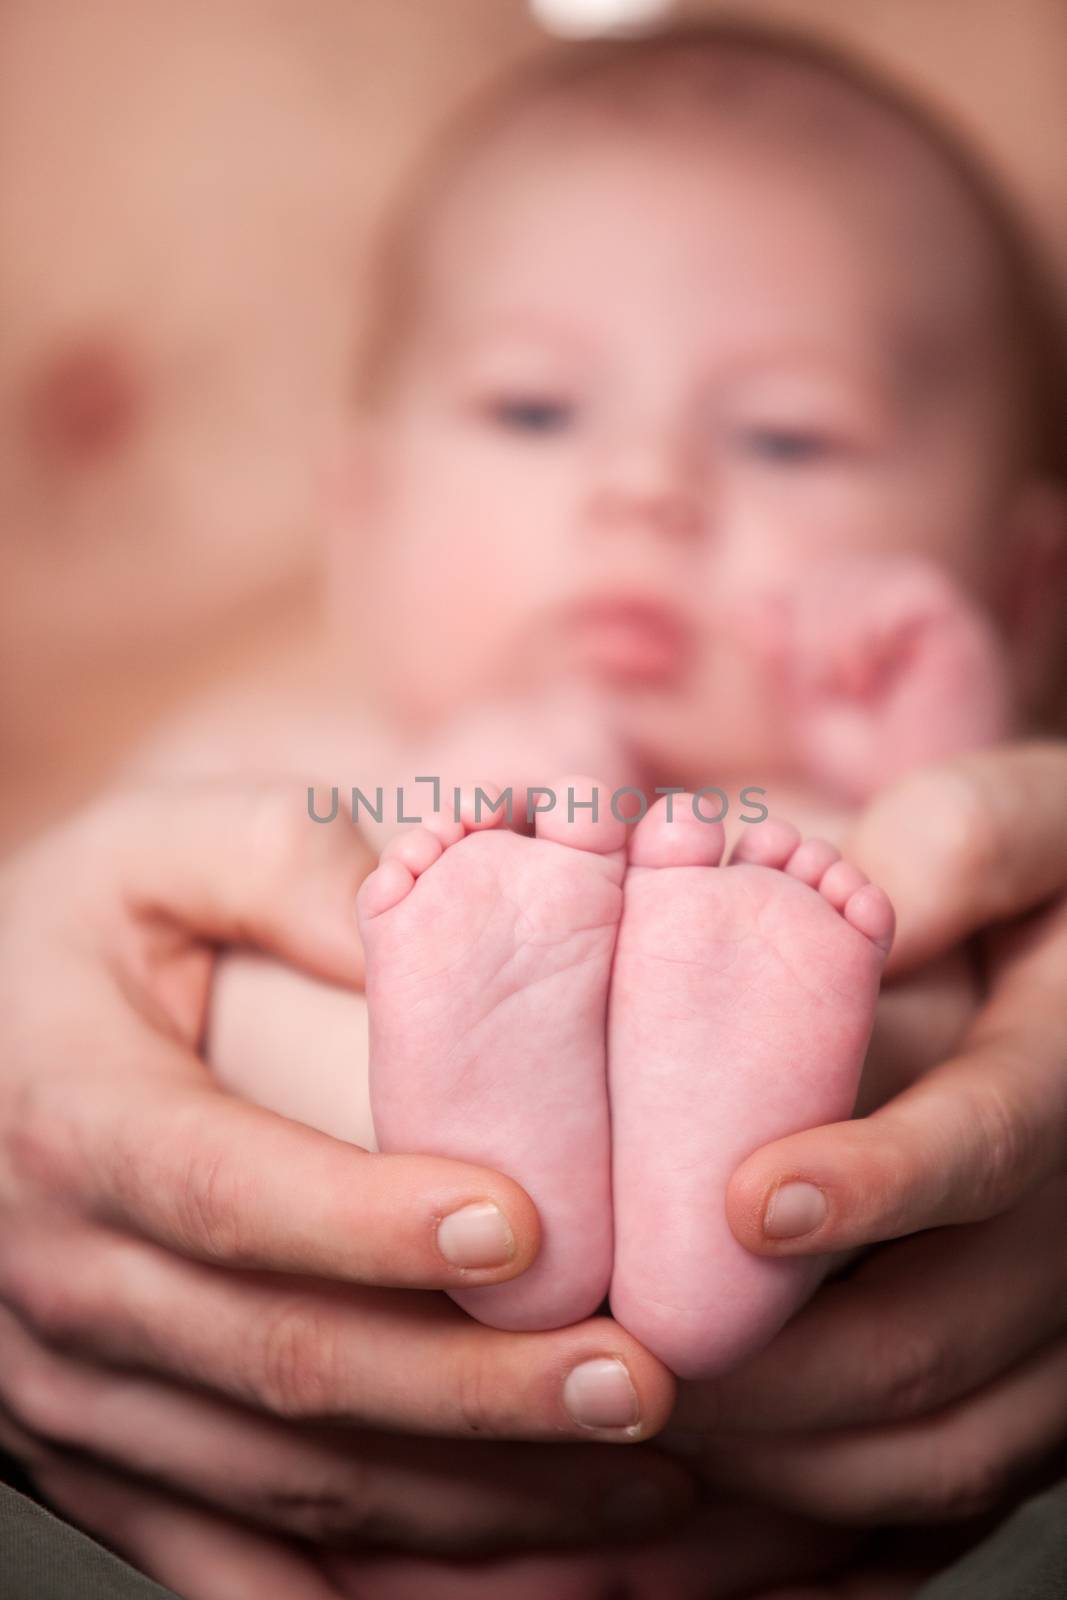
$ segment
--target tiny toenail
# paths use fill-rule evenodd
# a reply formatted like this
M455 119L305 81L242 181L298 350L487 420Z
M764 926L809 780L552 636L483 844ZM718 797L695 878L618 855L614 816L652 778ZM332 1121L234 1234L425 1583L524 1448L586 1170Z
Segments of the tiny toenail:
M485 1201L469 1204L444 1217L437 1228L437 1245L442 1255L451 1265L467 1269L503 1266L515 1256L515 1241L506 1217L494 1203Z
M815 1230L825 1221L828 1209L824 1194L818 1187L806 1182L794 1181L780 1185L773 1193L766 1209L764 1219L764 1233L768 1238L785 1239L799 1237Z
M631 1428L639 1420L639 1408L636 1393L625 1365L616 1358L596 1358L582 1363L571 1371L563 1385L563 1401L572 1419L582 1427L599 1430Z

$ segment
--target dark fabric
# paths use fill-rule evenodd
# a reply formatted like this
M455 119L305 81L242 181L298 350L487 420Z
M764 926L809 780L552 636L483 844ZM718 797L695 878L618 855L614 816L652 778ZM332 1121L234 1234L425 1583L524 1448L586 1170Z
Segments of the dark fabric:
M142 1575L84 1535L55 1517L40 1505L6 1485L0 1483L0 1597L4 1600L177 1600L173 1594Z
M1063 1479L1053 1488L1025 1502L988 1537L961 1559L921 1587L914 1600L1067 1600L1067 1479Z

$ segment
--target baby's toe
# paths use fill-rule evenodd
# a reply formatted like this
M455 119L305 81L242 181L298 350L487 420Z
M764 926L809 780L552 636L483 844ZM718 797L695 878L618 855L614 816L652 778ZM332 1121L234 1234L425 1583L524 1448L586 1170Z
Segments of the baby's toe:
M719 866L724 849L724 833L721 822L707 822L695 811L690 794L677 793L660 799L635 826L629 844L630 865L647 867Z
M749 826L736 844L731 855L731 863L744 863L778 869L782 869L796 851L801 841L800 833L793 825L783 820L771 817Z
M361 923L376 918L394 907L410 893L415 881L415 876L404 862L394 857L383 861L365 880L357 895L357 912Z
M594 779L586 776L567 776L556 780L548 793L554 797L554 804L546 809L538 809L536 816L536 838L605 856L625 848L628 826L611 806L612 792Z
M405 831L393 837L382 852L381 862L399 860L416 878L440 857L447 841L442 839L429 827L420 826Z
M842 910L842 914L849 923L887 954L891 945L895 928L895 916L891 902L885 892L874 884L866 883L849 897Z
M786 864L784 870L788 875L798 879L813 888L817 888L823 877L840 859L838 850L826 841L818 838L810 838L800 843Z
M853 863L838 859L826 870L818 884L819 892L837 911L842 912L850 897L868 884L869 880Z

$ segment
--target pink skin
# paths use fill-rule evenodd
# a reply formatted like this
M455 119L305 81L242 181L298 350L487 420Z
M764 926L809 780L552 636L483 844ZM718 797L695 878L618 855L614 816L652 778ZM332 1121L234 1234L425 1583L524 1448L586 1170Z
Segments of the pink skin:
M593 1313L608 1290L612 1245L605 1041L609 981L622 900L626 826L611 815L603 786L598 820L580 810L568 821L566 793L588 794L588 779L557 780L558 809L537 817L536 838L525 838L490 825L477 832L469 809L461 826L441 817L393 840L359 894L358 909L366 953L370 1032L370 1094L378 1143L383 1150L436 1153L484 1164L516 1177L537 1204L542 1224L542 1248L535 1266L513 1283L454 1295L463 1308L483 1321L506 1329L564 1326Z
M838 798L857 803L905 770L1007 737L1012 725L1008 664L1004 642L989 618L934 562L909 556L843 556L810 564L787 588L770 589L735 613L733 627L765 661L791 711L790 732L799 767Z
M448 1155L498 1166L525 1186L541 1209L545 1243L536 1266L515 1283L455 1296L470 1313L499 1327L550 1327L588 1315L601 1301L611 1275L612 1309L622 1323L683 1377L709 1376L736 1362L775 1332L820 1274L819 1264L760 1260L744 1251L727 1228L722 1202L730 1172L753 1148L782 1134L850 1115L873 1019L881 968L892 935L892 912L884 895L826 844L773 821L751 829L729 869L717 870L724 847L722 826L695 820L688 797L660 801L630 835L601 798L602 815L568 821L562 798L570 785L588 795L587 779L555 783L561 807L538 819L535 839L445 818L395 838L359 895L371 1020L371 1100L381 1148Z
M680 795L669 823L664 799L633 830L614 971L608 1042L614 1174L615 1254L610 1303L617 1319L680 1376L696 1379L721 1374L771 1338L822 1274L820 1262L758 1258L742 1248L728 1227L723 1201L730 1174L755 1148L788 1133L850 1116L873 1022L882 966L892 938L893 912L885 895L822 840L801 841L793 827L772 821L750 828L727 867L721 867L722 828L697 821Z
M623 124L553 102L499 129L447 175L418 227L417 277L393 367L359 428L329 589L376 709L422 752L439 729L494 694L505 706L532 695L593 695L601 719L658 783L802 783L856 797L916 761L981 742L1006 716L1006 681L959 594L996 612L1016 680L1028 647L1019 573L1036 570L1050 531L1034 520L1032 475L1019 464L999 320L1000 292L983 228L953 178L910 131L851 101L838 105L847 140L728 108L706 119ZM541 1207L573 1203L574 1170L552 1121L538 1127L513 1103L524 1060L553 1086L576 1039L583 1052L571 1075L585 1096L597 1045L564 1007L548 1021L544 986L477 1017L512 1063L507 1094L469 1044L457 993L443 989L440 968L466 946L473 982L484 956L485 897L501 872L499 918L524 901L512 875L547 845L498 836L463 839L434 860L389 858L365 893L376 1113L387 1148L440 1148L496 1163L528 1185ZM773 1007L781 1026L760 1076L771 1085L788 1042L787 1100L744 1089L751 1066L731 1060L737 1126L714 1130L718 1194L731 1164L778 1132L849 1114L880 957L837 906L850 877L824 858L826 894L797 880L813 850L761 869L774 890L765 928L805 946L804 925L825 925L825 946L868 976L835 985L834 1022L772 940L760 954L759 1018ZM641 1092L624 1066L633 1029L664 1005L679 972L649 958L640 985L615 990L622 1123L617 1191L656 1228L678 1225L671 1137L707 1137L685 1110L708 1093L704 1062L737 1004L732 994L696 1008L697 1045L679 1039L670 1098L651 1103L643 1131L632 1120ZM718 1220L714 1242L756 1298L737 1326L692 1283L698 1328L677 1359L700 1366L767 1334L803 1290L792 1267L746 1260ZM545 1274L487 1292L477 1314L527 1324L596 1298L571 1281L554 1303ZM617 1286L635 1319L647 1320L657 1278L683 1271L648 1238L649 1292L642 1298L627 1259L641 1251L639 1227L622 1240ZM732 624L789 573L786 657ZM867 575L847 608L819 594L821 565L862 555ZM700 916L750 869L687 867ZM943 586L893 579L899 561L937 563ZM676 920L663 886L643 891L637 865L630 896L649 895L649 919ZM553 1175L564 1184L561 1201L542 1191ZM720 1346L702 1353L706 1318ZM602 1181L597 1134L590 1186ZM825 645L840 629L844 662ZM663 1191L645 1179L662 1163ZM421 1036L409 1016L418 991ZM521 919L499 938L524 938Z
M929 558L1002 623L1016 681L1057 592L1041 575L1045 534L1027 511L1032 487L1013 459L981 239L926 159L889 129L877 162L861 139L776 142L765 129L709 126L708 137L622 131L584 119L555 128L549 111L537 126L495 142L440 202L423 244L419 301L392 385L360 429L329 585L341 636L364 654L356 680L422 763L432 734L485 702L583 688L608 699L611 726L664 783L802 781L806 765L850 793L871 748L902 772L915 756L878 714L851 747L798 707L795 674L727 626L749 600L795 573L787 594L814 623L816 665L838 627L881 648L888 630L876 578L857 607L809 605L804 575L836 557ZM774 1135L849 1114L881 953L848 919L874 895L812 846L777 859L727 867L633 865L610 1019L616 1126L616 1313L682 1370L713 1371L770 1335L815 1280L792 1263L756 1260L732 1240L721 1210L731 1166ZM582 1315L600 1298L611 1249L604 1098L603 956L485 1004L509 954L531 972L539 955L514 907L545 912L541 875L560 885L559 855L570 865L561 953L585 923L572 893L608 865L586 849L489 833L401 843L366 888L363 905L373 1032L375 1109L384 1146L473 1155L518 1176L540 1205L547 1252L531 1275L463 1302L480 1318L523 1326ZM757 904L767 894L742 1014L735 982L716 994L724 924ZM569 745L547 766L527 748L535 779L591 757ZM535 1115L542 1085L585 1119ZM782 839L767 823L747 831L746 854ZM922 713L958 749L975 736ZM689 1015L670 1005L685 977L697 992ZM530 720L509 716L507 737L529 744ZM462 770L501 772L488 751ZM811 733L809 748L792 745L800 721ZM681 939L681 964L661 959Z
M851 794L872 742L867 731L814 720L811 746L793 746L794 694L763 650L731 624L754 601L781 586L790 597L824 561L929 562L998 621L1015 685L1054 605L1055 585L1034 577L1059 536L1059 516L1015 458L985 239L952 182L906 132L856 114L858 149L869 139L886 182L871 187L868 164L839 146L709 114L706 131L622 127L551 109L495 138L446 183L423 227L416 304L389 383L360 427L334 538L330 589L339 631L378 710L427 749L434 730L486 698L588 690L606 698L617 734L645 754L659 782L822 780L823 767ZM941 710L925 724L938 729L938 755L967 748L985 733ZM883 614L880 578L871 576L861 631L881 643L900 618ZM876 720L881 776L902 772L926 751L885 740ZM924 585L903 607L933 622ZM1006 683L990 685L998 726Z
M1026 638L1009 603L1035 530L1005 415L1005 384L985 242L955 186L903 130L855 120L888 179L872 188L869 162L823 140L782 140L760 122L630 131L548 110L482 150L439 199L421 244L418 300L390 382L361 428L330 589L378 712L417 753L414 771L435 771L433 736L497 698L502 709L459 742L462 768L533 772L555 741L559 766L589 763L595 727L636 753L653 783L808 781L854 798L917 760L979 743L1006 713L998 656L963 595L999 612L1015 677ZM387 1149L437 1149L498 1165L528 1186L548 1226L547 1254L533 1274L463 1302L485 1319L522 1327L581 1314L599 1298L610 1208L594 1198L605 1183L602 1033L592 1026L611 956L566 973L487 1005L486 988L501 979L484 939L511 942L533 970L527 893L544 909L539 875L602 878L607 857L555 837L556 816L539 838L414 835L396 845L365 889L375 1121ZM685 1109L702 1100L735 997L699 1004L697 1046L679 1040L670 1098L658 1098L638 1130L625 1041L667 1000L679 972L649 959L640 985L617 986L611 1025L620 1047L618 1215L647 1210L649 1228L679 1227L671 1140L707 1135ZM744 1069L731 1059L737 1127L714 1129L719 1195L731 1164L780 1132L849 1114L870 1006L861 982L841 986L840 1035L785 964L753 1014L777 1012L790 1057L785 1093L743 1104ZM714 1244L755 1297L737 1325L691 1281L697 1329L679 1362L714 1362L769 1333L804 1289L796 1267L742 1259L717 1211ZM787 870L764 870L775 891L764 926L822 918L846 962L877 962L837 907L851 880L825 857L819 894L796 879L819 864L810 845ZM648 1321L658 1278L683 1269L648 1239L649 1292L643 1296L627 1262L644 1248L628 1221L616 1275L620 1314ZM589 735L542 731L525 707L539 697L588 708ZM584 1146L567 1117L532 1117L527 1082L584 1108ZM734 621L777 587L785 589L782 628L742 634ZM745 877L690 865L699 911ZM631 899L649 873L650 916L673 921L664 872L634 865ZM860 555L863 581L823 577ZM802 1070L814 1027L828 1059ZM768 1041L767 1085L786 1069ZM768 975L782 955L772 941L759 957ZM463 1014L461 982L483 989ZM569 1258L562 1229L569 1219L579 1241ZM645 1181L660 1161L665 1188Z

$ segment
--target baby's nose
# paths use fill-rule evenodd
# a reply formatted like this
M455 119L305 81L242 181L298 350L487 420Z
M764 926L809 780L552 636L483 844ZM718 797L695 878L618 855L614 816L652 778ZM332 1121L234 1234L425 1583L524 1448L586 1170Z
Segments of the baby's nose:
M682 440L621 443L599 463L589 499L589 520L594 529L606 532L643 532L668 538L692 540L703 535L706 521L706 487L699 466Z

